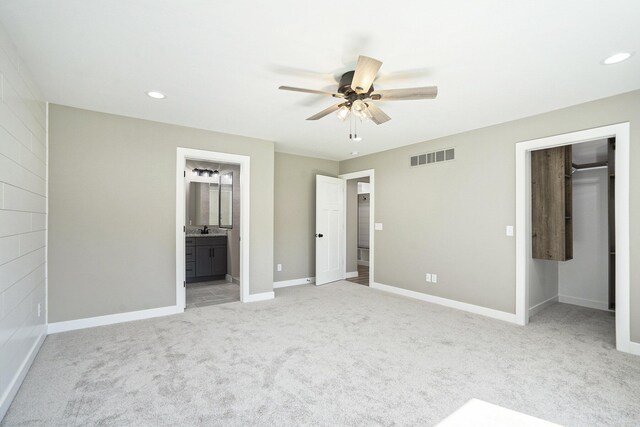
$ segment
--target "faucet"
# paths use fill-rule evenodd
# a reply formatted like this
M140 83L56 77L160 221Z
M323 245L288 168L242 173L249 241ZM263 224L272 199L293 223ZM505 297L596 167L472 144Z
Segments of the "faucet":
M201 234L209 234L209 231L207 226L206 224L202 230L201 229Z

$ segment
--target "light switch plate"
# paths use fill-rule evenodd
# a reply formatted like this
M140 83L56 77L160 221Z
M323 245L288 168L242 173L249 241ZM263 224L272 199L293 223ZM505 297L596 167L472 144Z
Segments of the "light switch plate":
M514 234L514 227L510 225L508 226L506 226L506 235L509 236L513 236Z
M375 230L383 230L383 224L381 223L375 223L375 227L374 225Z
M426 274L425 278L426 282L431 282L431 275L430 273L426 273Z
M277 271L282 271L282 264L277 264Z
M433 283L437 283L437 274L431 274L431 282Z

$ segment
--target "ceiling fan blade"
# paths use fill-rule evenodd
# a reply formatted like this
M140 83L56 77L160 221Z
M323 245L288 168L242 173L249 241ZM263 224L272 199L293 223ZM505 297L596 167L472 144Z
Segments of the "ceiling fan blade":
M382 62L370 57L363 56L359 56L352 82L351 87L357 94L366 93L368 92L375 78L378 71L382 65Z
M294 91L298 92L309 93L327 96L330 96L338 98L342 98L345 96L339 93L333 93L324 91L309 89L293 87L285 86L281 86L277 89L283 90Z
M329 107L314 115L306 119L307 120L317 120L326 116L336 111L342 107L346 103L341 103Z
M437 97L438 91L437 86L432 86L428 87L423 87L399 89L395 89L374 91L371 95L372 100L388 101L405 100L410 100L433 99Z
M379 108L371 102L366 103L368 111L371 113L371 120L378 125L379 125L388 121L392 119Z

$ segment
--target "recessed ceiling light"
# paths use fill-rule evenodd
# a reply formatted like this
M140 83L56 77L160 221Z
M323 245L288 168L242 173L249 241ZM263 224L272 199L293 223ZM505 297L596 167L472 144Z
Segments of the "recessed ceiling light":
M158 91L148 91L147 94L148 96L153 98L156 99L164 99L166 96L162 93Z
M353 151L349 154L353 155L357 155L360 153L356 151Z
M632 56L632 54L627 52L621 52L610 56L603 61L603 64L608 65L619 63L628 59Z

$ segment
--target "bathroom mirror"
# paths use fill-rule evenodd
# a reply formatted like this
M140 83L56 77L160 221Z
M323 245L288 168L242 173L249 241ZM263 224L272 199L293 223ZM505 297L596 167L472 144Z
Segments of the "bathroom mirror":
M218 183L194 182L189 183L188 204L188 224L196 226L218 226L219 220L219 187Z
M219 175L219 182L190 182L189 187L189 191L187 196L188 204L187 208L188 224L194 226L204 226L224 228L232 228L233 206L233 174L230 172Z

